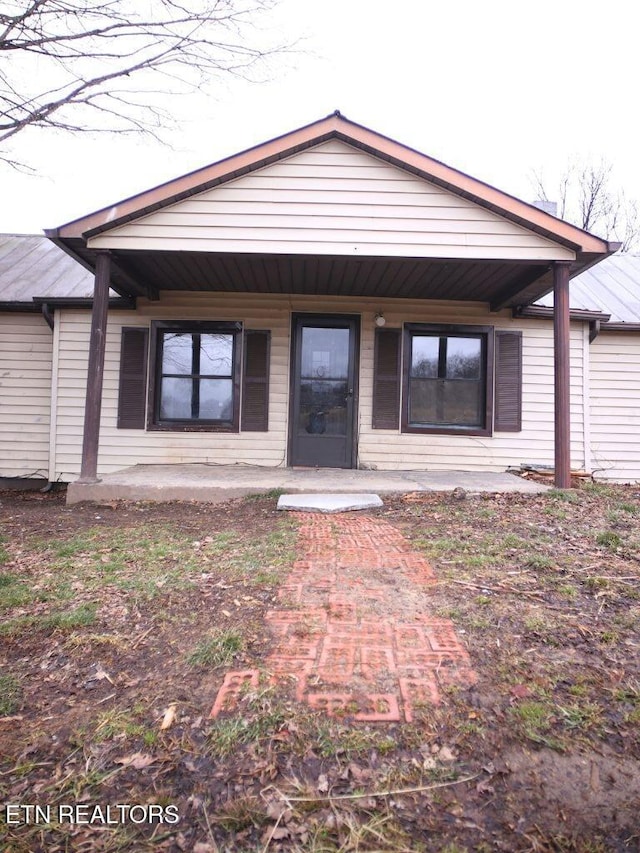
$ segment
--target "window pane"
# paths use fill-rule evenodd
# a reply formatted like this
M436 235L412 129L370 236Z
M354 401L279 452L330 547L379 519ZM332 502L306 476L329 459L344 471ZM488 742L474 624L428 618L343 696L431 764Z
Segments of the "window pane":
M192 374L192 335L187 333L170 333L166 332L163 336L162 369L163 374Z
M233 384L231 379L212 379L194 380L187 378L163 377L162 384L160 415L160 419L197 420L231 420L233 412ZM192 394L195 387L196 394Z
M349 329L304 327L302 331L301 376L307 379L315 378L326 379L347 379L348 375L349 351Z
M438 380L411 380L410 382L410 406L409 419L411 424L437 424L441 422L438 416L436 407Z
M484 420L483 414L480 410L482 399L480 382L445 381L441 383L443 400L442 405L442 423L457 426L480 426Z
M472 381L411 379L410 384L410 404L409 419L411 424L418 425L451 426L480 426L484 425L483 394L482 383Z
M200 375L231 376L232 372L233 342L233 336L229 334L201 334L200 355Z
M348 387L346 382L340 381L314 380L302 380L300 384L300 401L298 427L299 433L320 434L339 436L346 436L347 420L347 395Z
M200 383L200 419L231 421L233 413L233 385L231 379L202 379Z
M434 378L438 376L438 368L439 348L440 338L436 336L420 336L414 335L412 343L412 353L411 376L414 377Z
M465 338L447 337L446 375L448 379L481 379L481 342L479 338Z
M163 347L162 370L163 374L189 374L196 373L204 375L231 376L232 370L233 346L233 336L228 334L164 333L163 340ZM199 353L199 370L197 360L194 365L193 350L200 338Z
M160 408L160 419L179 419L186 420L191 419L192 380L189 378L168 378L164 377L162 381Z

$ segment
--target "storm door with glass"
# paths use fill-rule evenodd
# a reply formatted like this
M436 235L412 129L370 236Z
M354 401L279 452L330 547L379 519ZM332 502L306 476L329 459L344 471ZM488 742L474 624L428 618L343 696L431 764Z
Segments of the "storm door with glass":
M294 317L293 334L293 358L290 457L290 465L349 468L355 467L355 448L354 427L356 392L356 361L358 322L356 318L344 317L299 317Z

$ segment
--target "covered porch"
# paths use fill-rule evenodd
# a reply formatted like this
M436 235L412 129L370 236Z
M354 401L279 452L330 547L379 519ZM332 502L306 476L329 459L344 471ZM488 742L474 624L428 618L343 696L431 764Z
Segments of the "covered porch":
M512 322L531 303L553 290L553 402L546 423L553 423L553 460L556 486L569 487L571 464L569 279L616 249L607 242L336 114L299 130L46 233L95 272L80 485L91 486L101 478L99 462L109 287L131 303L134 330L122 328L122 353L137 350L137 365L121 373L118 395L135 374L138 387L117 428L143 430L147 445L158 448L157 459L194 460L194 448L215 465L253 459L263 442L276 445L270 465L352 468L392 465L399 475L410 456L412 472L436 468L419 448L430 448L433 463L443 450L463 468L465 453L486 448L486 467L504 468L525 451L536 426L533 418L522 433L522 370L522 327ZM230 366L226 373L205 373L201 368L205 336L214 351L223 337ZM188 362L172 373L162 362L173 337L189 348ZM203 390L208 385L227 389L224 400L204 413ZM170 388L189 382L190 391L182 404L168 402ZM213 451L206 448L203 433L211 434ZM192 312L200 299L204 318ZM146 451L136 434L128 438Z

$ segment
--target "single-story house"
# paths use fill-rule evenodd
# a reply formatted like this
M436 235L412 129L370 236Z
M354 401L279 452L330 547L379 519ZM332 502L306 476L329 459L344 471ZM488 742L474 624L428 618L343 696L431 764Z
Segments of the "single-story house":
M130 465L199 462L349 468L500 471L526 463L554 467L557 485L568 486L571 468L614 480L640 480L640 259L613 254L617 246L337 114L36 236L0 237L0 477L41 477L51 481L93 480Z

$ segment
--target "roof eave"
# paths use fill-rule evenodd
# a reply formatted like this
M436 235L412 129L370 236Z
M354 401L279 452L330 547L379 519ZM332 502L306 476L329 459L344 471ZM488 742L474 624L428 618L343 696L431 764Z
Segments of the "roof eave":
M553 307L544 306L528 305L529 306L515 307L512 312L514 318L541 319L552 319L554 315L554 311ZM610 314L600 311L583 309L570 309L570 319L587 322L596 321L607 323L611 316Z
M602 239L601 241L606 247L605 252L589 252L583 251L578 253L571 274L572 279L576 275L584 272L606 258L618 252L622 246L621 242L609 241Z
M56 229L45 229L44 233L52 242L86 269L94 274L95 270L95 265L91 263L87 256L75 250L75 246L84 247L84 240L81 238L74 238L65 240L56 235ZM136 294L131 292L124 286L115 281L112 275L110 286L123 300L128 300L135 299ZM93 253L87 253L94 259Z
M32 313L41 311L41 307L32 301L14 300L9 301L0 301L0 312L25 312Z
M37 310L41 310L42 305L46 305L55 308L91 308L93 304L93 297L33 297L33 302ZM136 300L132 297L118 297L109 297L108 303L110 308L119 309L128 309L136 307Z
M640 332L640 323L616 321L617 322L607 322L601 327L601 331L628 332L632 332L636 333Z

